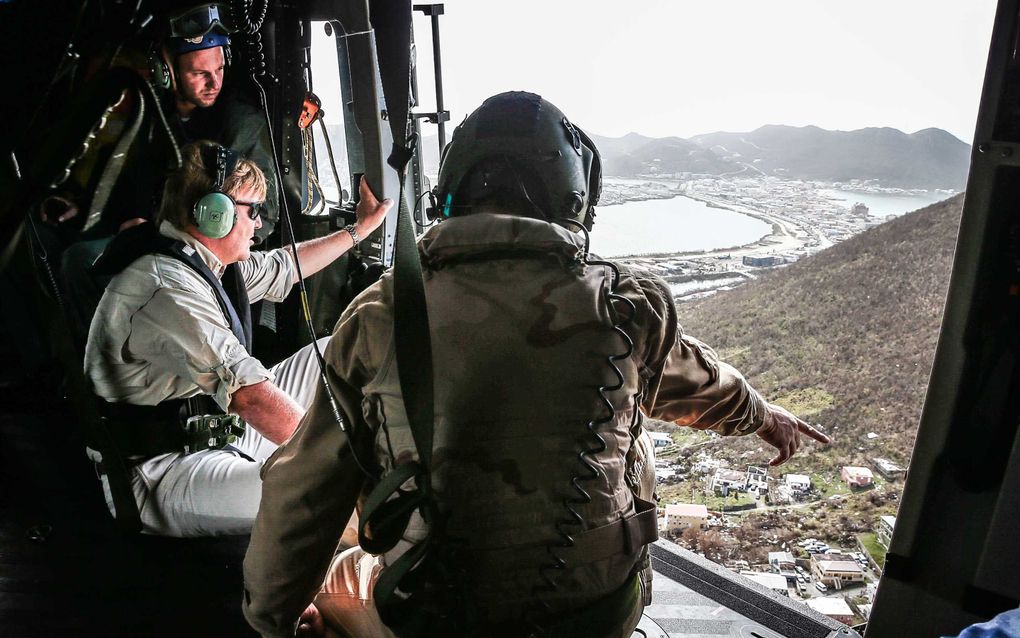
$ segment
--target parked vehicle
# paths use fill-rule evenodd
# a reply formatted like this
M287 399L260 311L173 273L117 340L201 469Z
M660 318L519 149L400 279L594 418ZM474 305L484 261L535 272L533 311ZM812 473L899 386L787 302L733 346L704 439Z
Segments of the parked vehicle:
M827 592L828 588L824 583L820 582L816 582L814 585L817 590L823 593Z

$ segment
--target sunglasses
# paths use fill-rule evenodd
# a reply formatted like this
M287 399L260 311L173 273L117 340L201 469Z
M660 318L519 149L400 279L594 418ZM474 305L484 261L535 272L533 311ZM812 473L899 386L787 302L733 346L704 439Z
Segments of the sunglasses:
M236 206L248 206L249 208L248 215L251 220L255 220L265 212L265 201L236 201Z

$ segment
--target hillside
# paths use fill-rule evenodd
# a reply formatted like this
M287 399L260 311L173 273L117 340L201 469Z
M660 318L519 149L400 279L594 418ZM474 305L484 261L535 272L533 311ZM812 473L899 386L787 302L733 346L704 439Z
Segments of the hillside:
M909 459L938 334L964 196L960 195L885 223L793 265L767 273L755 282L702 299L681 304L677 310L685 330L715 347L722 358L740 368L765 397L788 408L833 435L835 442L831 450L821 452L813 445L789 463L786 471L832 471L837 464L860 463L880 454L904 465ZM761 447L755 437L740 442L729 440L714 449L732 454ZM865 437L870 431L879 435L872 441Z

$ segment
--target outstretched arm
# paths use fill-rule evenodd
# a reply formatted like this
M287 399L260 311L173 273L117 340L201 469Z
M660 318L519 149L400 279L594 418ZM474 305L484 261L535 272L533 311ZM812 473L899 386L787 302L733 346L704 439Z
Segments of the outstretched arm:
M801 434L824 444L831 443L828 437L782 408L767 402L755 391L738 370L720 360L712 349L695 338L684 334L677 321L676 311L668 286L655 278L624 280L624 285L637 283L639 290L632 293L639 301L634 321L637 346L647 362L648 390L642 407L649 416L692 428L711 430L726 436L756 433L764 441L777 449L779 453L770 460L770 465L780 465L793 456L801 444Z
M306 278L327 266L354 246L354 241L350 234L343 229L329 235L303 242L297 245L297 254L302 273ZM377 200L368 185L366 180L362 178L360 188L360 200L357 206L357 221L355 225L356 232L361 238L365 238L381 224L393 203L392 199ZM289 252L291 247L285 247Z

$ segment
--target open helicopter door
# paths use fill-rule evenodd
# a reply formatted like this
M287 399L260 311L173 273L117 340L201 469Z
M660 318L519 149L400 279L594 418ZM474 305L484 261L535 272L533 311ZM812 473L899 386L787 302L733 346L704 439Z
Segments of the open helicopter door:
M380 74L377 47L378 35L370 21L369 4L366 0L338 3L336 17L328 21L336 41L341 93L344 105L345 137L353 196L357 193L358 181L365 177L379 199L390 198L396 200L400 191L399 177L395 171L387 165L386 159L393 142ZM383 224L359 246L362 255L378 261L387 266L392 264L396 225L399 206L393 206Z
M882 579L867 630L868 638L957 635L964 627L1017 607L1020 600L1020 557L1015 540L1020 537L1020 438L1016 437L1020 405L1020 214L1020 108L1020 1L1000 0L994 25L974 143L969 180L943 325L906 484Z

